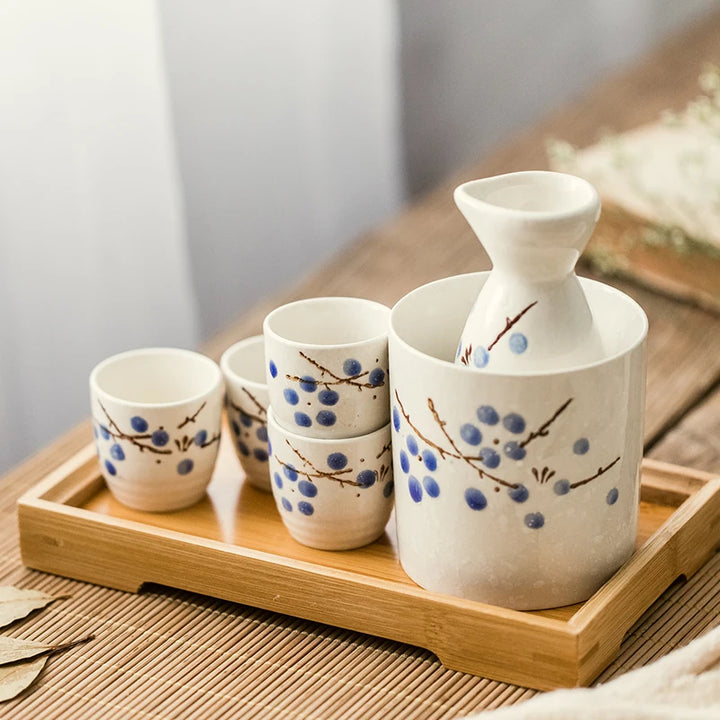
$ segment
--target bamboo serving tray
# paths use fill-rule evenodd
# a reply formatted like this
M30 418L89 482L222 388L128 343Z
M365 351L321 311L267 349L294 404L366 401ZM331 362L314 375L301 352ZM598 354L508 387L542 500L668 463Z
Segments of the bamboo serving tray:
M408 579L398 562L392 520L383 538L366 547L346 552L326 552L303 547L291 539L277 514L272 497L241 482L241 474L229 443L221 443L217 467L208 495L200 504L180 512L153 514L130 510L115 502L103 483L93 445L84 448L19 500L18 512L23 563L32 568L135 593L148 581L416 645L433 651L446 667L540 690L589 684L618 653L622 639L634 623L675 579L692 575L720 544L720 480L703 473L645 460L643 467L639 530L635 555L592 597L583 604L536 612L520 612L425 591Z

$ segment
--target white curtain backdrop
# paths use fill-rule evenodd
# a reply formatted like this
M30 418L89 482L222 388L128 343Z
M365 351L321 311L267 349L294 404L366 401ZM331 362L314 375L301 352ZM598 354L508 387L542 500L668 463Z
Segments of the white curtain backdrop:
M87 376L94 362L117 351L148 345L192 346L262 296L294 281L343 244L399 209L402 196L394 3L387 0L211 0L63 0L0 0L0 473L87 415Z
M88 415L87 376L93 364L103 357L129 347L158 344L193 345L198 333L183 222L181 198L155 7L141 0L68 0L2 0L0 12L0 471Z

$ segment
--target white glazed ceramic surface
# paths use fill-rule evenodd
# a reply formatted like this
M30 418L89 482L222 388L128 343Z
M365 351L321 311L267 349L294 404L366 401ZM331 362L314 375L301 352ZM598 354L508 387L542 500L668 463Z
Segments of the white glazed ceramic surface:
M168 348L151 348L131 351L110 357L96 366L90 376L91 409L96 444L101 470L111 492L122 504L144 511L171 511L190 506L201 499L211 478L219 446L223 390L222 375L218 366L207 357L187 350Z
M269 472L267 444L268 439L266 414L269 403L267 387L265 379L264 341L262 336L253 336L237 343L227 349L221 358L220 365L225 379L226 393L226 411L236 454L249 482L257 488L268 492L271 490Z
M522 610L559 606L585 600L626 560L633 550L636 535L643 431L646 317L636 302L608 286L588 280L581 281L608 352L607 360L565 371L516 374L482 373L453 363L455 347L468 310L487 278L487 272L449 278L424 286L404 297L392 311L390 338L392 413L397 525L401 564L411 578L425 589Z
M341 439L312 439L286 430L276 422L272 408L268 412L268 428L270 439L270 466L272 477L272 489L279 512L288 531L301 544L325 550L345 550L360 547L376 540L384 531L392 510L394 491L390 442L390 424L365 436Z
M263 329L265 341L266 372L270 402L278 422L288 429L309 437L324 438L339 438L363 435L384 426L389 419L389 396L387 334L390 309L373 301L357 298L331 297L302 300L279 307L265 318Z
M493 262L493 270L469 312L454 361L482 371L513 373L531 370L552 370L602 359L605 352L589 306L574 270L575 264L591 235L600 212L600 199L593 186L585 180L568 174L543 171L525 171L472 181L459 186L454 195L457 205L477 235Z

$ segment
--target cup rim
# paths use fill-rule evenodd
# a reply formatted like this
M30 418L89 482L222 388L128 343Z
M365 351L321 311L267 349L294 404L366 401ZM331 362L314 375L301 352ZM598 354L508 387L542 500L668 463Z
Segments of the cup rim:
M456 187L453 194L457 204L463 202L468 205L481 208L499 218L518 221L528 221L552 224L573 220L583 213L595 210L596 218L600 211L600 197L595 187L586 179L574 174L563 172L544 170L524 170L467 181ZM472 193L472 189L491 183L500 184L514 179L531 181L535 180L571 184L583 190L585 194L584 198L563 210L531 210L514 208L493 203Z
M108 399L119 405L130 408L174 408L195 402L210 395L218 389L223 386L223 377L221 369L216 362L206 355L198 352L182 348L166 347L149 347L129 350L112 355L99 362L92 370L89 377L89 382L91 390L96 396ZM142 355L163 355L191 357L208 366L214 374L214 379L204 391L175 400L166 402L131 401L111 393L99 386L97 379L99 373L111 364Z
M400 344L409 353L433 364L442 369L449 369L454 372L470 373L475 376L482 375L488 378L504 378L512 379L534 377L550 377L584 371L607 364L629 355L646 341L648 330L648 317L638 302L625 293L605 283L582 277L578 278L581 284L597 288L621 298L636 314L640 321L640 328L635 340L613 354L593 361L557 368L534 370L522 370L514 373L493 371L485 369L479 374L476 369L428 354L406 341L397 329L397 315L401 306L412 297L433 285L440 285L455 280L473 277L478 278L489 275L491 270L450 276L421 285L405 295L394 305L391 311L389 336Z
M230 366L230 360L234 354L249 347L257 345L264 345L264 336L261 334L247 337L235 343L226 349L221 356L219 363L220 368L223 374L234 382L240 383L258 390L267 390L267 382L259 382L248 378L235 372ZM265 369L263 366L263 374Z
M263 322L263 335L266 339L269 336L286 346L294 348L304 348L316 350L321 349L347 349L359 347L370 343L380 341L388 337L391 308L380 302L366 298L347 296L324 296L297 300L277 307L266 315ZM358 305L372 306L386 311L387 319L386 328L384 332L356 341L344 343L319 343L301 342L285 338L274 330L270 325L274 318L283 311L295 306L319 304L339 301L348 302Z
M275 428L285 436L294 441L315 445L320 447L337 445L341 443L344 445L353 445L358 444L362 441L374 439L374 437L389 433L390 430L391 420L379 428L368 433L354 436L332 437L314 437L300 434L288 429L276 419L272 406L267 407L267 420L268 428Z

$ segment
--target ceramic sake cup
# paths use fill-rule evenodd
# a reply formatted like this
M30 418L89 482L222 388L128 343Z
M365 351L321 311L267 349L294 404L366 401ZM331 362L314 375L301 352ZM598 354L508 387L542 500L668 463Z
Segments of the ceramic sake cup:
M584 601L604 583L633 552L637 527L644 410L646 317L640 306L619 291L598 282L581 280L607 352L606 358L586 365L560 367L552 371L504 374L453 364L456 346L468 312L487 277L487 272L447 278L418 288L399 301L392 312L389 340L397 526L400 562L410 578L428 590L521 610L548 608Z
M262 336L254 336L236 343L225 351L221 358L220 363L226 385L226 412L236 454L250 484L259 489L271 492L268 461L267 408L269 404L268 393L265 378L264 343Z
M273 493L281 518L292 537L301 544L324 550L345 550L360 547L376 540L384 531L393 507L393 482L389 424L371 433L351 438L335 439L310 438L291 432L277 422L272 406L268 412L268 428L270 440L270 467Z
M359 436L375 431L387 424L389 416L387 333L390 309L383 305L366 299L344 297L326 297L298 301L277 308L265 318L263 329L265 341L266 372L270 402L277 422L289 430L313 438L341 438Z
M205 356L191 351L173 348L151 348L130 351L107 358L93 369L90 376L91 407L96 445L102 473L111 492L118 501L134 509L153 512L173 511L190 506L201 499L211 478L219 446L223 390L222 374L217 364Z

